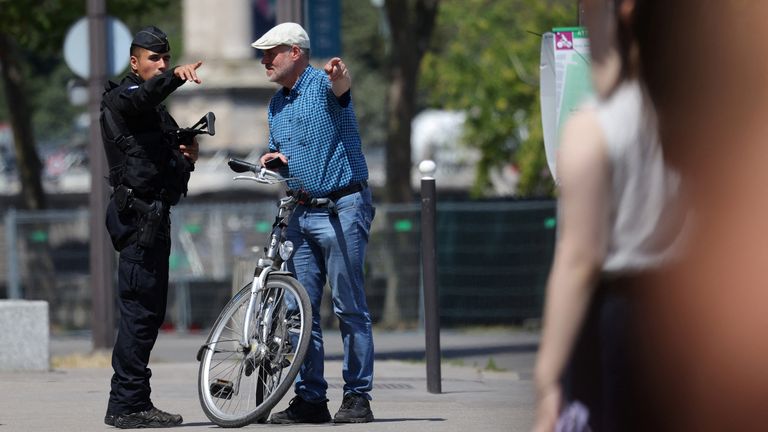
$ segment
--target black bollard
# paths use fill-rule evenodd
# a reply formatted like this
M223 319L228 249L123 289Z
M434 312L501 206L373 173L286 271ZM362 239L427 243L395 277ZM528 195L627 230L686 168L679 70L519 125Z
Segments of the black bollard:
M434 163L430 161L425 161L420 164L420 169L425 176L421 179L421 195L422 203L421 226L422 274L424 306L425 346L426 354L427 389L431 393L441 394L441 368L439 300L436 281L437 270L436 241L436 190L435 179L426 174L434 171Z

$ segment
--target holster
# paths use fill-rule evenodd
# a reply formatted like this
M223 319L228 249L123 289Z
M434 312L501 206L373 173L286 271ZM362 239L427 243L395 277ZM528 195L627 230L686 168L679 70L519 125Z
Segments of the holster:
M122 185L118 185L120 186L115 187L113 193L113 197L118 211L122 212L129 208L132 200L133 201L132 190Z
M117 209L120 213L126 209L132 209L138 214L138 218L136 238L139 246L144 247L153 247L159 230L162 225L165 212L165 203L160 200L155 200L149 203L135 197L131 189L121 185L114 189L113 195Z
M158 231L162 225L164 212L164 204L161 200L156 200L148 204L138 199L134 199L133 207L143 215L140 217L137 235L138 245L144 247L150 247L154 245Z

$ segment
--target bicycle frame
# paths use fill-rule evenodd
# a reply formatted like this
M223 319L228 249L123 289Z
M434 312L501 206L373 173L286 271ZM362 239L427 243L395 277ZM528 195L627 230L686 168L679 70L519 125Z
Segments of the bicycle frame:
M254 306L262 301L261 297L269 275L275 271L286 271L285 267L291 254L292 250L284 256L280 248L293 248L286 239L285 231L298 201L294 196L281 198L278 208L278 213L270 235L269 245L263 258L259 259L251 288L251 292L244 322L241 344L244 348L252 349L247 330L250 328ZM278 174L265 168L258 169L256 166L243 161L230 160L230 167L238 172L251 171L254 175L235 176L234 180L247 180L265 184L273 184L297 179L284 178ZM262 327L262 340L266 339L266 332L272 323L270 322Z
M198 350L197 357L201 363L198 378L198 392L203 410L214 423L224 427L240 427L255 421L263 422L277 402L286 394L298 373L309 347L312 324L312 308L309 296L293 274L287 271L287 263L293 252L293 245L287 238L287 229L297 205L326 206L330 209L333 205L322 200L309 198L300 188L296 193L290 193L279 201L277 214L268 238L268 245L259 257L250 286L241 290L229 301L216 320L206 341ZM247 162L230 159L229 165L233 171L240 173L250 172L250 175L235 176L235 180L247 180L267 184L283 183L288 180L301 180L283 178L279 174Z

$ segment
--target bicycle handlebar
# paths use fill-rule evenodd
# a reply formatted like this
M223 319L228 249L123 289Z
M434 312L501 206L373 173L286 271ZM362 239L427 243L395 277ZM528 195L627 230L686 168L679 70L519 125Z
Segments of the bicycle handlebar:
M228 164L231 170L235 172L240 173L250 171L254 173L258 173L260 169L258 166L245 161L233 158L229 158Z
M267 169L258 165L253 164L249 162L233 158L229 158L228 164L231 170L237 173L251 172L255 175L249 176L236 176L234 180L249 180L258 182L264 184L275 184L285 182L292 180L297 181L301 184L300 179L291 177L287 178L283 177L278 173Z

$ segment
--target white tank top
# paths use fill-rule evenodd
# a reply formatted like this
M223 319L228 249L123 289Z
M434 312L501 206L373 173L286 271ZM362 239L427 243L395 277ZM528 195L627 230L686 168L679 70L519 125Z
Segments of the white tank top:
M595 106L599 124L603 132L611 165L612 189L610 199L611 206L607 252L603 266L603 273L625 273L645 270L657 267L674 253L676 240L681 232L683 220L679 198L680 176L666 165L658 137L658 129L655 115L638 82L632 80L622 84L607 100L596 102Z

